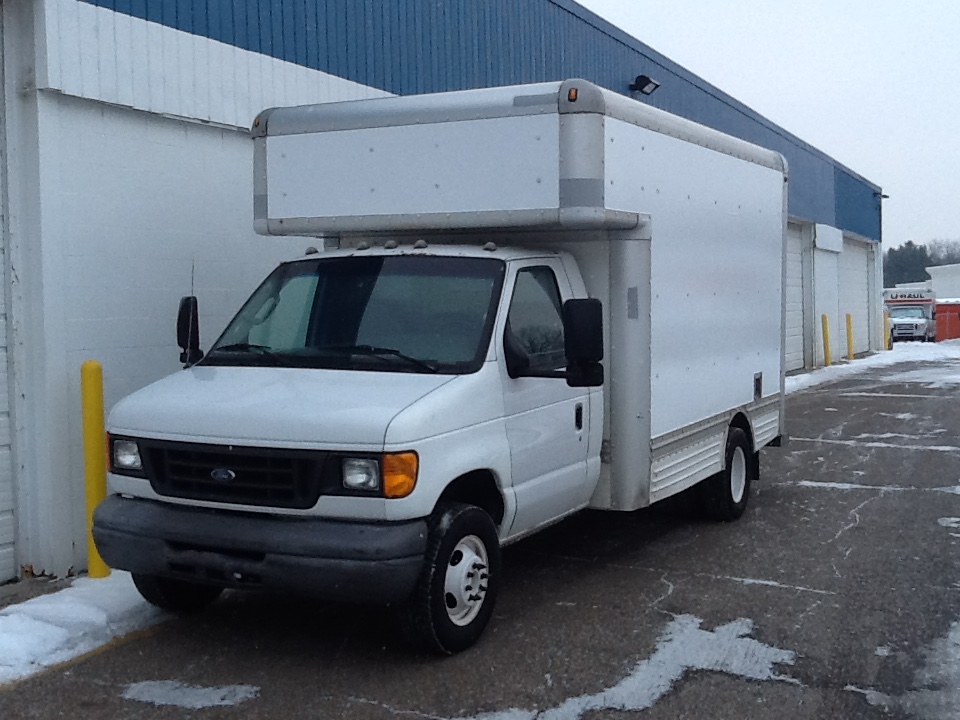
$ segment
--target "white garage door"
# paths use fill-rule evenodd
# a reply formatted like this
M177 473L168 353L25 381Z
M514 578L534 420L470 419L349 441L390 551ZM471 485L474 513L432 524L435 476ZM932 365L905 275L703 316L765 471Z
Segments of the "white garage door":
M9 384L7 374L7 312L4 302L4 293L0 293L0 583L16 576L14 548L15 532L13 483L12 476L9 400ZM0 282L6 287L5 275L2 263L0 263Z
M16 577L14 548L15 530L13 481L12 474L9 399L9 379L7 375L8 362L7 351L7 309L5 305L5 292L0 292L0 583ZM8 256L6 240L6 234L0 231L0 258ZM0 287L6 288L5 263L0 261ZM6 148L0 135L0 163L6 163ZM1 197L7 197L7 187L0 187ZM0 172L0 183L6 178L6 172ZM2 18L0 18L0 37L3 32ZM3 101L0 99L0 113L3 109Z
M787 371L804 368L805 364L804 352L803 277L802 246L801 229L799 225L788 224L787 234L786 281L785 291L786 315L785 363Z
M856 353L867 352L870 348L870 315L869 280L871 269L869 246L865 243L844 238L843 249L839 259L840 293L840 312L843 325L841 329L844 339L843 347L846 347L846 314L852 314L854 337L854 349Z

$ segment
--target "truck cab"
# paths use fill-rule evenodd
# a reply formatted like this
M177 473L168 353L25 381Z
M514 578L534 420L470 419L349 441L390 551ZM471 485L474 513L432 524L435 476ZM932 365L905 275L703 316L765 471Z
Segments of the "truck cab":
M599 478L598 456L603 413L601 391L585 384L567 345L586 333L595 339L580 343L587 355L603 353L599 334L569 314L586 292L575 261L564 253L499 248L491 243L446 245L394 242L318 254L280 265L251 296L205 355L185 370L123 399L110 414L111 497L98 511L97 537L101 552L115 564L132 570L142 592L159 604L179 609L210 596L200 588L270 586L353 602L400 602L414 593L431 533L428 520L476 507L468 540L456 536L448 553L468 554L492 584L489 567L496 548L587 506ZM455 567L444 581L449 631L440 644L455 649L472 640L470 623L455 622L491 612L493 602L483 603L489 584L473 582ZM196 331L188 314L184 354L197 358Z

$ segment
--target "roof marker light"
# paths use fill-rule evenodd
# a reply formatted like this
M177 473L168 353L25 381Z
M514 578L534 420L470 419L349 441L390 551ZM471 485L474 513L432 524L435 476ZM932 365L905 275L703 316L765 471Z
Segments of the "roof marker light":
M573 87L568 90L568 101L572 103L577 101L578 93L578 89L575 87Z

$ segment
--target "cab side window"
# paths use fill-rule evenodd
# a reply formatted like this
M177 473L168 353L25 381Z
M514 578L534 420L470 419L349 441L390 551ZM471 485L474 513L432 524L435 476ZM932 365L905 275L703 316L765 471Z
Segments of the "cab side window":
M539 375L552 374L566 367L560 293L554 272L548 267L523 268L518 273L508 314L504 343L509 366L520 371L510 375Z

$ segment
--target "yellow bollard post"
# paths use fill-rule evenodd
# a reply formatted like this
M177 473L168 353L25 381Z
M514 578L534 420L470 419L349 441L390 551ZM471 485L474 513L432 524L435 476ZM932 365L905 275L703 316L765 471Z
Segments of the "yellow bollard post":
M854 360L854 342L853 321L852 314L848 313L846 315L847 352L847 360Z
M892 350L892 339L889 313L885 311L883 314L884 322L884 346L886 350Z
M104 578L110 574L110 570L99 554L94 543L92 534L93 514L96 507L106 496L106 464L102 366L96 360L87 360L81 367L82 418L85 466L86 524L88 567L88 575L92 578Z
M827 314L822 314L821 318L822 320L822 330L824 354L824 366L826 367L832 364L830 345L829 323Z

